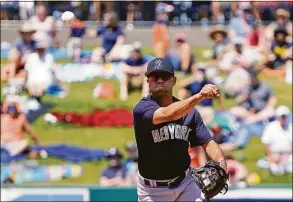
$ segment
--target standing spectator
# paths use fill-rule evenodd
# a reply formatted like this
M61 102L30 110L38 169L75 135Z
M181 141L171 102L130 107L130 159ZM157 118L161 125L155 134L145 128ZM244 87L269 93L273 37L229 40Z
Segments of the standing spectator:
M186 39L186 35L183 33L179 33L175 35L175 47L178 49L173 52L175 53L170 53L168 57L173 64L174 69L185 73L189 73L193 71L195 67L194 68L195 62L195 57L193 53L192 52L191 46L189 44Z
M20 20L27 20L32 16L34 12L34 8L35 4L34 1L27 0L25 1L19 1L19 12Z
M69 57L72 57L74 62L78 62L80 60L82 44L82 37L84 36L85 32L85 25L83 21L81 21L79 15L76 14L74 19L71 25L70 30L70 36L67 45L67 50Z
M125 179L127 172L127 170L123 164L121 163L122 155L118 149L116 148L110 148L107 157L109 161L109 165L106 169L102 171L100 178L99 185L103 187L110 186L124 186L125 184Z
M167 25L168 19L167 8L165 4L161 3L159 3L156 8L156 21L152 29L153 33L153 37L152 42L154 52L156 57L166 57L169 46L170 36Z
M35 33L35 29L33 28L32 24L28 23L24 23L19 30L19 33L21 37L16 43L12 50L9 53L8 60L8 64L2 68L1 69L1 81L6 81L10 79L11 78L20 76L20 77L24 76L24 66L26 62L27 56L30 53L34 52L36 49L36 42L33 38L33 34Z
M245 123L251 123L266 120L272 116L273 116L273 112L276 104L277 99L273 94L271 87L263 81L260 80L255 72L251 72L251 84L246 88L242 89L241 93L234 99L239 105L231 108L230 112L236 116L240 118L244 119Z
M36 44L36 52L29 55L28 55L25 67L27 74L26 86L30 95L40 102L42 97L47 89L53 82L54 78L54 73L53 75L55 65L53 55L45 52L49 45L45 37L44 39L39 39Z
M114 58L119 56L122 50L121 47L124 43L125 37L124 39L124 34L120 26L119 27L119 22L117 18L117 15L113 12L109 12L111 13L106 13L104 16L104 20L102 24L98 26L96 33L97 35L102 37L102 47L95 48L93 51L92 60L94 62L102 63L107 61L108 63L112 60L118 60L121 58Z
M251 26L254 21L254 18L252 14L252 10L250 5L245 5L240 9L239 14L235 14L237 15L233 17L232 18L229 24L229 37L232 39L236 37L240 37L246 39L248 34L252 29L252 27Z
M30 21L36 29L35 37L38 38L41 34L41 36L45 35L46 37L46 39L50 45L50 47L53 47L55 44L55 47L59 47L60 43L57 33L57 28L55 19L51 16L48 16L47 14L47 10L45 6L41 4L36 7L36 15L31 17L30 20Z
M144 78L144 74L146 71L146 65L148 61L142 54L141 50L141 46L140 43L134 43L132 53L131 51L131 56L122 62L121 65L122 75L120 81L120 99L122 100L126 100L128 99L128 95L129 87L130 85L134 86L138 84L142 86L142 96L146 96L148 93L148 86L147 82ZM137 81L137 84L135 84L135 81Z
M25 116L21 111L19 106L15 103L5 103L7 105L3 106L4 112L1 116L1 147L8 151L8 153L12 156L19 154L28 154L30 158L35 158L39 153L30 149L28 140L24 136L25 132L29 134L36 145L41 145L36 135L33 131Z
M275 115L276 115L277 120L274 121L268 124L265 129L262 138L262 142L265 146L265 151L268 157L270 168L269 166L270 171L274 174L282 174L285 172L292 173L292 121L289 120L289 116L291 113L288 107L284 106L279 106L276 111Z

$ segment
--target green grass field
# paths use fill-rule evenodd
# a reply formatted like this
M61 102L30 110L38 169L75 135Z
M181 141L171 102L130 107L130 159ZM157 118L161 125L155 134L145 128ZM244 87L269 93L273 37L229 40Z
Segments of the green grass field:
M64 143L74 145L78 145L91 148L108 148L112 146L116 146L124 152L124 147L127 142L134 140L134 135L133 128L84 128L67 125L47 125L41 116L33 125L33 127L43 144ZM116 88L116 98L111 100L95 99L92 98L92 92L96 84L102 80L100 78L86 83L73 83L69 85L70 89L70 95L64 99L49 97L45 97L43 101L52 103L56 105L55 109L62 111L87 112L97 107L105 109L117 106L127 108L131 110L140 98L140 92L135 92L131 94L127 102L123 102L118 99L118 82L114 80L111 80ZM292 175L288 175L279 177L269 175L267 171L257 168L256 161L264 156L264 151L263 146L260 142L259 138L252 138L252 139L247 148L241 151L237 151L234 153L238 156L240 152L244 157L243 163L248 167L249 171L258 173L262 179L261 183L268 184L287 184L292 183ZM50 184L95 184L98 182L99 174L103 168L107 165L107 161L97 161L95 162L82 163L84 170L83 176L75 179L66 179L56 182L50 182ZM278 100L278 105L285 104L292 110L292 86L284 83L282 80L274 79L266 80L273 88ZM39 160L41 164L46 165L69 163L58 159L49 158ZM226 109L234 105L233 101L224 99L224 104ZM201 49L193 49L200 60L207 60L200 57ZM150 49L144 51L150 54ZM1 61L2 65L6 61ZM37 183L41 185L46 183Z

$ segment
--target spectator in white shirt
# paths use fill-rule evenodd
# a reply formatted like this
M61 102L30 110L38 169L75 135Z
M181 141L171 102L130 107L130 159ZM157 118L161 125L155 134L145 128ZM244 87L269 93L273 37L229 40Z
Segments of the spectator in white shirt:
M284 106L279 106L276 111L276 120L268 124L265 129L263 135L261 139L262 142L265 146L265 150L267 154L269 162L270 167L270 171L274 174L282 174L285 172L292 173L292 123L289 119L289 116L291 113L288 107Z
M41 40L37 41L36 48L36 52L28 55L27 61L25 65L25 69L27 73L26 84L29 94L40 102L40 99L44 94L47 88L53 83L54 77L54 69L55 65L54 60L52 54L46 53L46 50L49 46L47 41L43 39L44 40Z
M231 72L239 68L250 69L252 68L254 64L257 60L256 54L254 52L247 48L246 44L245 46L245 41L241 38L236 38L231 42L234 46L233 50L228 52L224 54L222 58L219 62L219 68L223 71Z

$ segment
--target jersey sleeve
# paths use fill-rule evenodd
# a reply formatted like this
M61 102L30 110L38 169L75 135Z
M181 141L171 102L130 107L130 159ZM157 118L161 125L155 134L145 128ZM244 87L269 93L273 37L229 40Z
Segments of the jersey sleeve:
M138 104L133 111L134 119L135 121L140 120L146 123L152 124L153 116L155 112L160 106L154 102L150 101L143 101Z
M195 119L193 124L192 127L193 132L191 133L190 142L190 147L199 146L207 143L214 138L212 136L204 124L201 116L198 111L195 110L194 119Z

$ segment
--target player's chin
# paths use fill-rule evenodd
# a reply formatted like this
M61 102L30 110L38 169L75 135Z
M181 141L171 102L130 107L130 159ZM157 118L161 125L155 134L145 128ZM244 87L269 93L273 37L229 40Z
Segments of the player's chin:
M164 95L166 95L168 91L162 88L163 89L156 89L153 93L159 96Z

